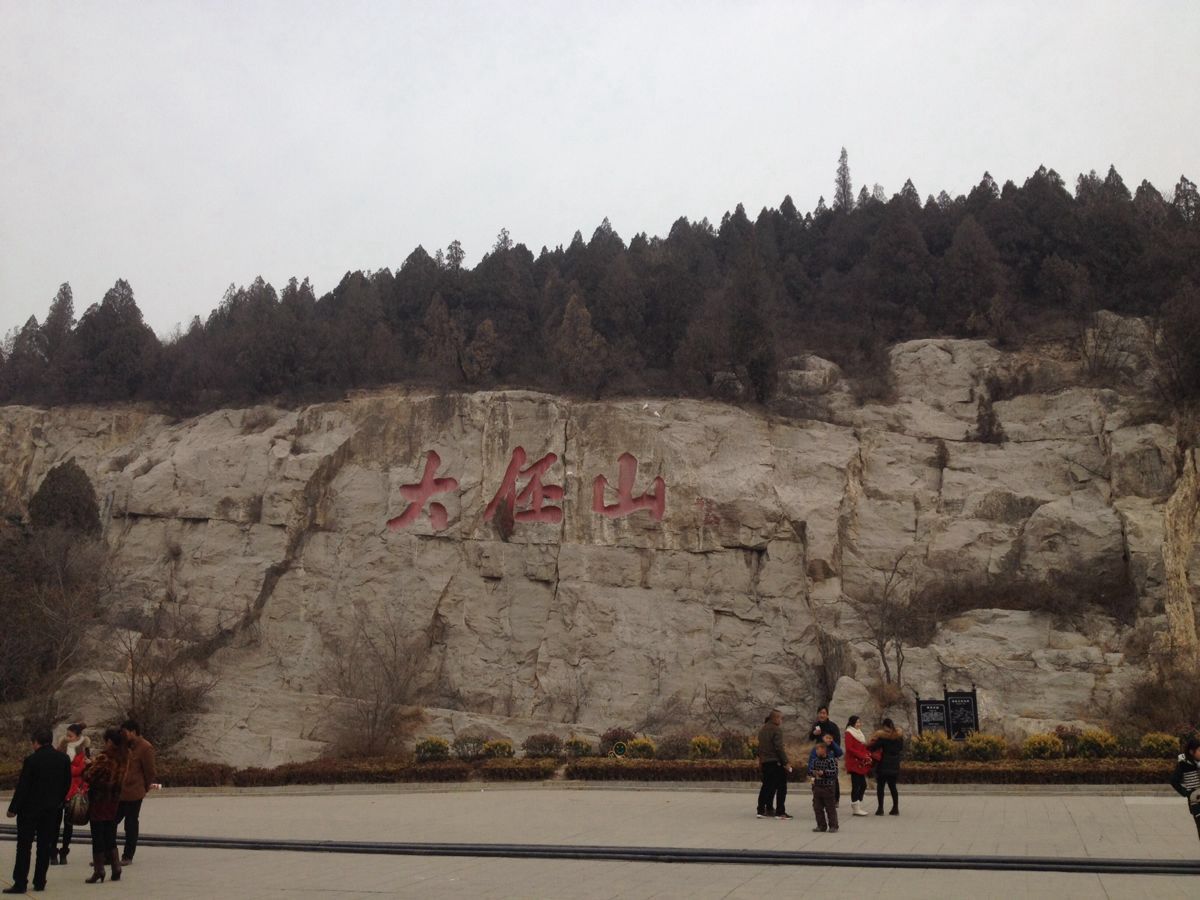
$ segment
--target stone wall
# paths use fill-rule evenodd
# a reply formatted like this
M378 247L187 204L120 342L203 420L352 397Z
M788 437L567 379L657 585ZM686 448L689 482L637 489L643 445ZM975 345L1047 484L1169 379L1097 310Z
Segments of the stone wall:
M219 685L192 736L204 754L238 763L273 763L315 755L329 738L328 653L357 610L398 620L420 653L419 693L435 733L478 728L520 739L533 730L591 733L619 723L659 731L685 722L754 721L772 704L804 715L840 681L842 703L879 681L879 666L849 598L869 596L899 556L905 584L970 584L1083 572L1133 586L1139 621L1124 624L1097 613L1069 625L1054 611L974 610L944 623L929 646L909 648L904 672L908 689L937 694L944 682L979 684L986 726L1018 732L1107 715L1141 667L1126 654L1132 631L1159 628L1163 621L1163 506L1175 483L1174 436L1160 424L1135 424L1132 400L1111 390L1077 387L994 402L1008 441L992 445L971 439L986 376L1015 362L982 342L923 339L892 350L896 403L858 407L833 364L811 358L783 378L782 416L692 400L576 401L523 391L438 395L395 388L292 411L264 407L219 412L180 423L132 410L0 408L0 500L7 515L20 515L49 467L73 456L96 483L118 580L112 603L145 613L165 602L195 617L209 634ZM528 467L552 454L533 490L521 476L503 510L504 479L519 447ZM437 476L458 482L428 504L409 510L433 453ZM637 461L627 501L647 495L643 508L623 511L617 489L623 454ZM75 701L96 720L103 712L81 676ZM824 421L797 418L787 404L815 401ZM607 479L597 512L596 480Z

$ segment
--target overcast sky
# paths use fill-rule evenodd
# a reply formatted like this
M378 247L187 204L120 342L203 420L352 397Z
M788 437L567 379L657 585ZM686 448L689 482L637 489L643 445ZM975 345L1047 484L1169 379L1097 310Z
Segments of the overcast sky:
M587 238L605 215L626 241L639 231L663 235L679 215L714 220L741 201L751 216L790 193L802 211L830 195L840 146L848 148L854 185L880 183L892 194L910 176L921 193L966 192L985 172L1021 183L1040 163L1055 168L1072 184L1078 172L1115 164L1131 189L1147 177L1165 194L1183 174L1200 181L1200 2L1180 2L627 3L580 3L218 2L63 3L0 0L0 331L43 315L60 282L71 282L79 315L119 277L129 280L148 321L161 335L214 308L229 284L310 276L319 294L331 289L346 270L397 267L418 243L431 253L458 237L473 265L503 227L532 250L567 242L578 228Z

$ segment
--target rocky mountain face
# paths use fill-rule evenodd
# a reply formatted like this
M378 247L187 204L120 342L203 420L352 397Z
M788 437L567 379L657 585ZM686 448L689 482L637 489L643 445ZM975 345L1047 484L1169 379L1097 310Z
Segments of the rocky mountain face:
M768 414L704 400L582 402L518 390L440 395L395 388L292 411L263 407L219 412L179 423L132 409L0 409L0 489L5 515L20 515L50 466L73 456L95 483L116 580L112 598L129 624L166 607L187 614L205 636L219 682L181 753L259 766L310 757L326 748L335 707L328 673L361 624L397 623L413 673L412 696L426 708L432 734L482 729L519 740L534 730L591 733L619 724L660 732L692 723L752 724L774 704L803 717L835 693L834 718L857 712L871 718L897 695L880 689L882 667L864 619L891 574L906 597L933 586L962 600L925 646L905 647L901 716L911 710L911 694L978 685L985 727L1017 733L1114 715L1122 694L1143 671L1145 646L1164 625L1164 508L1176 484L1176 438L1165 425L1145 422L1132 395L1081 386L1072 363L1012 358L979 341L921 340L892 348L895 402L857 405L835 366L814 357L789 361L776 410ZM988 608L989 586L1015 583L1037 591L1065 579L1095 585L1096 603L1081 613L1057 608L1055 590L1045 589L1044 609ZM81 709L101 700L85 674L72 687Z

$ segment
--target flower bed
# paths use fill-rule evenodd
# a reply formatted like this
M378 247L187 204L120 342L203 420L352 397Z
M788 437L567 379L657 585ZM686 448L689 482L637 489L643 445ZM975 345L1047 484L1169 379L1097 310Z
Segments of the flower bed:
M566 775L568 779L581 780L689 781L756 781L760 778L758 762L750 760L656 760L600 757L574 760L567 767Z

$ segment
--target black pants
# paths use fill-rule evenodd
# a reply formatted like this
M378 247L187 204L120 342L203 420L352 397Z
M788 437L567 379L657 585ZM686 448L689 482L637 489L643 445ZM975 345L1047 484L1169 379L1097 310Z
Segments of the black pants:
M113 820L106 820L98 821L94 820L90 822L91 839L93 855L106 858L109 853L117 850L117 822Z
M116 819L116 824L124 823L124 847L122 857L127 860L132 859L136 850L139 834L139 819L142 800L135 801L120 801Z
M69 806L64 806L61 815L61 832L60 853L68 853L73 836L73 831L74 827L70 817L70 811Z
M885 785L889 788L892 800L893 808L898 808L898 796L897 787L898 773L879 773L877 776L877 788L878 808L882 811L884 800L884 791Z
M15 887L25 889L28 883L28 877L33 847L36 842L36 859L34 865L33 886L38 887L45 885L51 856L54 851L58 820L58 810L50 810L37 813L23 814L17 815L17 849L12 878Z
M863 800L867 789L867 780L866 776L861 774L850 773L851 785L851 802L859 802Z
M758 799L758 812L763 813L769 813L773 810L777 815L786 813L785 807L787 791L787 772L783 765L777 762L761 763L762 781Z

